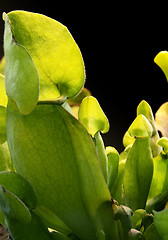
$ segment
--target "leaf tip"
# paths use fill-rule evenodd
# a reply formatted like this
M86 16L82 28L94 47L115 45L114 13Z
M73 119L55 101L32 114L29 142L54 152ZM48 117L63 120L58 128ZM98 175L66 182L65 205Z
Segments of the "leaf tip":
M131 125L128 130L128 134L129 132L130 136L135 137L149 137L149 139L152 135L153 129L150 123L146 117L142 114L141 114L139 115L138 115Z

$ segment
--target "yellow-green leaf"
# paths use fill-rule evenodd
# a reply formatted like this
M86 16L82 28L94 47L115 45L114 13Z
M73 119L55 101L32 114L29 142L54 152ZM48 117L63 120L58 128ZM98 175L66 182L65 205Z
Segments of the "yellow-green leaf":
M128 154L127 160L126 161L124 177L124 189L126 202L127 206L128 206L134 211L138 209L144 209L147 199L151 183L153 172L153 167L152 154L150 146L150 141L148 137L141 137L143 138L137 137L133 145Z
M6 93L5 88L5 78L0 72L0 105L7 106L7 100L8 102Z
M13 103L9 101L7 115L7 134L9 147L14 164L18 173L27 178L33 186L37 195L38 203L48 209L59 218L81 239L95 239L96 230L95 221L97 215L101 225L110 213L109 227L104 226L105 234L115 234L115 228L111 206L111 197L106 183L104 179L93 141L83 125L78 121L62 107L57 105L38 105L33 112L26 116L24 116L11 106Z
M138 115L129 128L128 131L130 135L130 136L135 137L149 137L149 139L152 135L153 129L151 125L148 120L144 115L140 114L141 115Z
M23 11L11 11L8 15L13 34L16 41L27 49L31 56L35 64L39 74L40 78L40 100L53 99L58 97L62 91L62 88L66 87L66 93L68 97L72 97L79 93L83 86L84 85L85 77L84 65L81 53L78 47L70 33L66 27L57 21L46 16L41 14L34 13Z
M39 94L39 79L37 71L32 59L30 55L24 46L18 44L14 38L9 21L8 16L4 13L3 15L5 22L4 46L5 58L5 84L7 96L13 101L15 102L21 113L25 115L30 113L35 107L37 103Z
M86 128L90 134L94 137L96 133L102 131L100 132L105 133L109 131L109 124L108 120L100 106L96 98L92 97L93 96L89 96L85 98L84 98L81 104L78 115L79 119L79 120Z
M154 62L161 68L165 75L168 81L168 52L166 51L162 51L158 53L154 59Z

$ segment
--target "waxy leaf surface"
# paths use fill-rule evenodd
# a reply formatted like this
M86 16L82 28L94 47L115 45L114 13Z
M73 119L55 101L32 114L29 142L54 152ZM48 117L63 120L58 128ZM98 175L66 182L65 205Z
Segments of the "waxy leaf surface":
M39 77L36 68L30 55L24 46L18 44L14 38L9 21L8 16L4 12L3 16L5 21L4 46L5 58L5 86L7 95L11 100L15 102L21 113L25 115L30 113L33 110L37 103L39 95Z
M11 101L8 106L7 117L7 134L9 146L12 158L17 171L19 173L28 179L33 186L37 195L39 204L44 205L44 207L49 209L56 215L81 239L95 239L96 230L95 219L97 216L99 220L99 225L103 226L106 235L115 235L114 223L112 218L113 214L111 207L111 197L103 176L97 156L94 144L90 136L84 127L70 114L60 106L52 105L38 105L31 114L24 116L18 112L14 105ZM100 219L107 219L108 214L110 214L108 227L102 224Z
M108 120L100 106L96 98L92 97L93 96L89 96L85 98L84 98L80 106L79 112L78 115L79 119L86 128L88 131L92 136L93 138L96 133L102 131L100 132L105 133L109 131L109 124Z
M168 160L167 156L161 153L156 157L153 160L154 168L152 180L149 195L149 199L155 197L155 196L160 194L164 191L162 190L168 190L164 188L166 177L168 170Z
M128 130L128 134L129 133L131 137L151 137L152 135L153 130L151 125L148 120L144 115L140 114L141 115L138 115L131 125Z
M19 222L22 222L26 224L30 222L31 220L31 215L29 210L23 202L14 194L8 191L0 185L0 208L3 213L5 216L5 218L13 219Z
M29 240L36 240L34 239L43 240L53 240L51 234L43 223L40 217L38 216L33 212L32 212L31 216L31 220L30 222L26 224L22 222L19 222L19 223L13 219L9 218L6 219L7 225L8 228L12 236L12 239L15 240L22 240L20 239Z
M66 87L66 93L68 97L72 97L79 93L83 86L85 79L84 65L83 61L82 56L78 47L70 33L66 27L60 23L48 17L41 14L34 13L23 11L13 11L8 14L12 31L16 41L27 49L33 60L38 71L40 78L40 100L53 99L58 97L62 91L62 88Z
M111 147L106 147L106 151L108 159L108 181L107 181L109 189L111 190L116 179L118 174L119 162L119 154L115 148Z
M20 199L21 199L28 208L31 209L35 208L37 204L37 199L33 188L29 182L23 177L15 172L3 171L4 172L0 172L0 185L1 185L6 189L14 194Z
M144 101L141 101L137 108L137 115L143 114L146 117L150 123L153 129L152 134L152 136L150 140L150 143L152 151L153 157L156 157L161 151L161 147L159 147L156 143L159 138L159 136L156 125L153 114L152 110L150 106L147 102L143 100Z
M161 68L165 75L168 81L168 52L166 51L162 51L158 53L154 59L154 62Z
M0 172L3 171L15 171L13 164L11 160L11 159L10 155L7 141L2 144L0 144Z
M152 155L150 145L149 138L145 137L147 138L137 138L134 143L128 154L128 156L126 162L124 178L124 185L125 197L127 206L128 206L134 211L138 209L144 209L146 204L146 202L148 195L152 178L153 172L153 166Z

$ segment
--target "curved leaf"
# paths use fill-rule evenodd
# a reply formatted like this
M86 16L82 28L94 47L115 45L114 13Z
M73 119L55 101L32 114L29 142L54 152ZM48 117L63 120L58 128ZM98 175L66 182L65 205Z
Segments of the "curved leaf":
M161 237L158 232L154 224L151 224L147 229L144 234L145 240L156 240L161 239Z
M145 137L143 138L136 138L136 139L133 145L128 154L127 160L126 161L124 179L124 189L125 193L126 205L130 207L134 211L138 209L144 209L146 204L146 202L148 195L152 178L153 172L153 168L152 153L151 151L149 138Z
M5 172L0 172L0 185L1 185L6 189L16 195L19 199L23 201L26 206L30 209L34 209L37 205L37 199L33 188L29 182L24 178L20 175L14 172L3 171Z
M116 179L118 174L119 162L119 154L115 148L111 147L106 147L106 151L108 159L108 181L107 181L109 189L111 190Z
M160 194L155 196L147 201L146 207L146 211L149 213L153 212L151 211L153 210L160 211L164 209L166 204L168 200L168 190L164 192L163 192Z
M114 199L120 204L124 204L125 200L124 193L123 183L124 173L126 160L123 160L119 162L119 166L118 173L117 177L115 181L112 189L110 189L111 194Z
M149 199L154 197L159 194L161 194L164 188L164 185L166 177L168 165L168 159L165 155L161 153L161 154L154 158L153 161L154 167L153 176L150 189L149 195Z
M157 141L157 145L162 147L165 155L166 154L168 153L168 138L164 137L161 138Z
M21 174L28 179L33 186L36 192L39 204L49 209L63 221L79 238L86 239L94 239L96 233L95 218L97 214L100 216L106 213L106 209L113 215L111 204L102 205L111 201L111 197L102 173L97 156L94 144L90 136L84 127L70 114L66 110L60 106L52 105L38 105L31 114L24 116L18 112L13 103L11 101L8 106L7 117L7 130L8 142L12 159L16 168L17 172ZM109 223L110 227L108 231L115 235L115 225L112 218ZM104 205L104 210L100 214L96 211ZM107 228L105 233L107 234Z
M168 81L168 52L166 51L162 51L158 53L154 59L154 62L161 68L165 75Z
M143 100L138 106L137 109L137 115L143 114L148 120L150 123L153 129L152 136L150 140L150 143L152 151L153 157L155 157L160 154L161 150L161 147L156 144L157 140L159 139L159 135L157 129L152 110L150 106L147 102Z
M25 115L28 114L33 110L37 103L39 94L39 79L37 71L35 66L30 55L26 49L26 48L16 42L13 35L9 21L8 16L4 13L3 15L5 22L4 44L5 60L5 84L7 96L16 103L21 113Z
M0 145L0 172L5 171L15 171L15 169L11 160L11 159L10 155L7 140L6 142Z
M117 209L114 216L115 220L120 220L123 228L125 238L123 238L127 240L128 239L127 235L128 237L128 233L132 227L132 217L133 213L131 209L128 207L121 205L117 208Z
M106 181L107 183L108 177L108 159L105 148L103 140L101 135L100 132L97 132L94 137L94 140L97 153L100 163L103 174Z
M39 100L53 99L57 98L62 91L65 86L66 90L67 97L72 97L79 93L82 88L84 84L85 78L84 65L83 61L82 56L78 47L67 28L60 23L48 17L41 14L34 13L23 11L11 11L8 15L13 34L16 41L27 49L31 56L35 64L39 74L40 78L40 93Z
M131 125L128 130L128 134L129 133L131 137L151 137L152 135L153 130L151 125L148 120L144 115L140 114L141 115L138 115Z
M146 216L147 212L143 209L137 209L134 213L132 217L132 221L133 227L134 228L138 230L140 230L140 229L142 225L142 219Z
M131 137L129 133L128 132L127 130L126 133L124 135L123 140L123 144L125 148L130 145L134 143L135 139L135 137Z
M5 218L14 219L17 221L27 224L28 223L31 221L31 215L28 209L24 203L15 195L12 193L8 191L0 185L0 208L2 212L5 216Z
M80 106L79 112L78 114L79 120L86 128L90 134L94 137L96 133L102 131L100 132L105 133L109 131L109 124L108 120L100 106L97 100L97 99L92 96L87 96L89 97L84 98Z
M149 104L144 100L142 101L141 101L137 108L137 115L141 115L141 114L145 116L148 120L152 126L153 128L154 133L156 133L157 130L156 127L154 120L154 118L152 110Z
M33 212L32 211L31 220L30 222L26 224L22 222L19 222L19 223L13 219L9 218L6 219L8 230L9 230L13 240L22 240L20 239L29 240L36 240L34 239L43 240L53 240L53 238L51 234L43 223L40 217L38 216Z

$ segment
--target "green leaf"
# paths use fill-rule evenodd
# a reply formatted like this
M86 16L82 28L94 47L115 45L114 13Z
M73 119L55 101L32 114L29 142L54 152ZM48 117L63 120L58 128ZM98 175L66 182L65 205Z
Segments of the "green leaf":
M106 147L106 151L108 159L108 181L107 181L109 189L111 190L116 179L118 174L119 162L119 154L115 148L111 147Z
M141 115L138 115L131 125L128 130L128 134L129 133L131 137L151 137L152 135L153 130L151 125L148 120L144 115L140 114Z
M168 219L168 209L166 209L160 212L153 211L154 215L154 224L156 228L156 229L160 235L162 240L167 240L168 238L168 229L167 225Z
M5 107L0 105L0 144L2 144L7 140L6 129L6 109Z
M162 51L158 53L154 59L154 62L161 68L165 75L168 81L168 52L166 51Z
M144 209L146 204L146 202L148 195L152 178L153 172L153 166L152 155L150 146L150 142L148 137L144 137L142 138L136 138L136 139L133 145L128 154L128 156L126 162L124 178L124 188L126 201L126 205L132 208L133 212L137 209Z
M100 106L96 98L95 98L91 96L84 98L81 104L78 115L79 119L79 120L86 128L90 134L94 137L96 133L102 131L100 132L105 133L109 131L109 124L108 120Z
M165 155L166 154L168 153L168 138L164 137L161 138L157 141L157 145L162 147Z
M14 219L17 221L25 223L25 224L30 222L31 220L31 215L28 209L24 203L15 195L12 193L8 191L0 185L0 208L2 212L5 216L5 218Z
M151 224L150 227L148 227L144 234L144 236L145 240L156 240L161 239L161 237L158 232L154 224Z
M118 205L123 204L124 204L125 200L124 196L124 192L123 183L124 173L126 160L123 160L119 162L119 166L118 173L117 177L115 181L112 189L110 189L111 194L114 199L118 201L117 202L120 204Z
M7 106L7 97L5 89L5 78L1 73L0 76L0 105Z
M31 220L30 222L26 224L22 222L19 222L19 223L13 219L9 218L6 219L8 229L11 235L13 240L22 240L20 239L29 240L36 240L34 239L43 240L53 240L52 234L49 232L47 228L44 224L39 216L38 216L33 212L32 211Z
M80 105L83 99L88 96L91 96L91 92L88 89L84 88L83 88L80 93L76 96L72 98L67 99L67 101L71 108L74 116L78 119L78 113Z
M59 220L61 219L57 217L54 212L50 210L42 205L38 203L38 208L37 208L34 210L38 216L39 215L42 219L43 217L43 219L48 227L57 231L63 234L67 235L72 234L72 231L67 227L63 221Z
M165 155L161 153L161 154L154 158L153 161L154 167L153 176L150 189L149 195L148 197L149 199L154 197L159 194L163 192L166 177L167 173L168 163L168 159ZM158 180L159 178L159 182Z
M1 185L6 189L14 194L30 209L34 209L37 205L37 200L36 195L32 186L31 185L25 178L18 174L14 172L3 171L5 172L0 172L0 185Z
M40 80L40 93L39 100L53 99L58 98L64 87L66 89L66 93L68 97L72 97L79 93L83 86L84 85L85 77L84 65L81 53L78 47L70 33L66 27L60 23L48 17L41 14L34 13L23 11L11 11L8 15L13 34L16 41L27 49L31 56L34 62L39 74Z
M144 100L142 101L141 101L137 108L137 115L144 115L148 120L152 126L153 128L153 132L156 133L157 129L156 131L156 127L153 114L152 110L149 104Z
M8 16L4 12L3 16L5 21L4 46L5 58L5 84L7 96L16 103L19 109L22 114L29 114L33 110L37 103L39 94L39 79L37 71L32 59L25 47L17 43L17 42L13 35L9 21Z
M15 169L11 160L11 159L10 155L7 140L6 142L0 145L0 172L3 171L15 171Z
M127 130L126 133L124 135L123 140L123 144L125 148L130 145L134 143L135 139L135 137L131 137L129 133L128 132Z
M95 135L94 140L97 153L100 163L103 174L106 181L107 183L108 179L108 159L105 148L103 140L101 136L100 132L97 132Z
M156 143L158 141L159 137L159 136L154 118L152 110L150 106L147 102L143 100L138 106L137 109L137 115L143 114L148 120L150 123L153 129L152 136L150 140L150 143L152 151L153 157L154 157L160 154L161 150L161 146L160 148Z
M125 238L123 239L127 240L128 238L128 233L132 227L132 217L133 213L131 209L125 206L122 205L118 207L116 211L114 216L115 220L120 220L124 231L124 234Z
M7 112L7 134L9 147L14 164L18 173L27 178L33 186L37 195L38 201L43 206L51 211L59 218L81 239L95 239L96 230L95 221L95 216L99 214L99 222L106 217L106 213L110 212L111 217L108 230L101 229L107 234L113 234L115 237L115 226L113 218L113 214L111 204L111 197L103 176L93 141L84 127L70 114L63 108L57 105L38 105L32 113L26 116L21 115L13 103L9 101ZM103 205L104 211L99 211Z
M168 190L166 191L161 193L148 200L146 206L146 211L149 213L151 213L153 209L154 210L159 211L163 210L168 200Z
M133 228L138 229L136 230L140 230L141 226L142 220L146 215L147 214L145 210L143 209L137 209L134 213L133 217L132 215L132 220Z
M158 130L162 133L162 136L168 137L168 129L167 125L168 119L168 102L165 103L161 105L161 106L156 113L155 118L156 125Z

